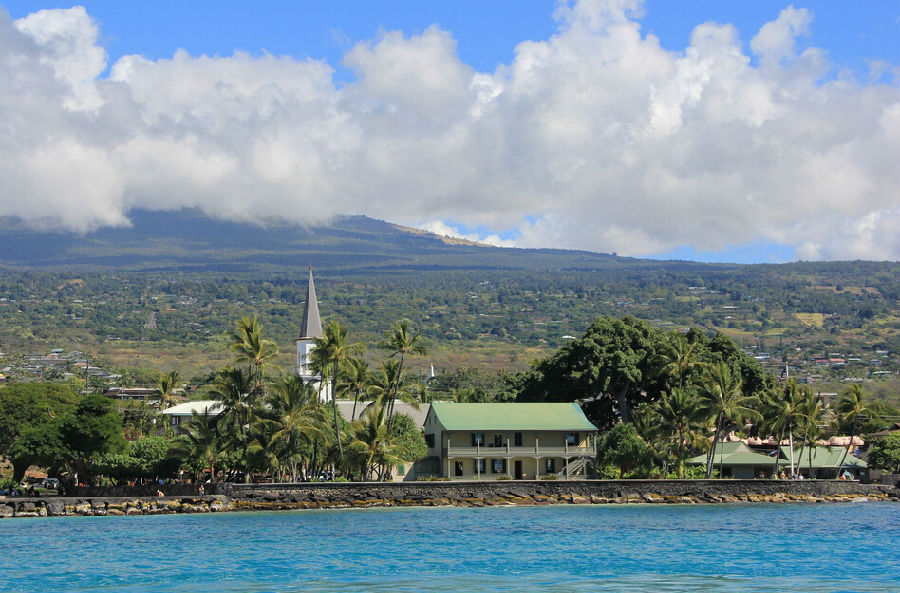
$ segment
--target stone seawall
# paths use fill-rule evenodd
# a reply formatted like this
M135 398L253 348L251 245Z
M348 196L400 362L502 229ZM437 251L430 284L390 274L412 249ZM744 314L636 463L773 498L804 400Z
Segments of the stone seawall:
M216 495L199 496L127 497L94 496L27 498L0 498L0 517L89 516L138 515L236 511L421 506L479 506L569 504L661 503L676 504L754 502L836 502L862 500L900 500L900 489L878 484L835 481L723 480L624 480L620 481L531 481L272 484L219 484Z

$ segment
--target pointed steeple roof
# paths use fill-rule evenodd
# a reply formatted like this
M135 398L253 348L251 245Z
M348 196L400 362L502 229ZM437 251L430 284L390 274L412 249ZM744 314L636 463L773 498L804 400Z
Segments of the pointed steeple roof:
M311 266L310 265L307 295L302 318L300 333L298 340L306 340L314 338L322 337L322 328Z

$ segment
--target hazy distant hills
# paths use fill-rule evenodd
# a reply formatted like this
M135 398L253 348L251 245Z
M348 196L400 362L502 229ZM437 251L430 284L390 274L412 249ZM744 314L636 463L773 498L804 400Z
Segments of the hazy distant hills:
M341 217L328 226L307 227L281 222L252 224L210 218L195 210L165 211L138 211L130 212L131 227L101 229L84 235L70 232L33 230L15 219L0 219L0 266L22 269L71 269L94 270L114 269L124 271L291 272L306 268L311 262L320 272L343 273L378 270L553 269L606 270L628 268L734 268L739 266L641 260L583 251L499 248L452 240L362 216Z

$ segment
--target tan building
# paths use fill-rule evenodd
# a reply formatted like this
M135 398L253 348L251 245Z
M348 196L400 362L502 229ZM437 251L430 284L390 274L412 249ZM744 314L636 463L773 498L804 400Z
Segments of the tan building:
M552 475L562 479L583 479L586 475L588 462L596 457L596 427L589 422L577 403L466 403L436 402L431 404L423 428L430 455L418 465L418 475L429 474L448 477L452 480L480 480L507 477L515 479L538 479Z

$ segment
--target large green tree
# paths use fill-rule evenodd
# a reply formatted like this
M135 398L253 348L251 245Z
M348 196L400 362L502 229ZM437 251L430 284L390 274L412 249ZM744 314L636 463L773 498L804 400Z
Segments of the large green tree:
M9 457L10 449L22 433L30 428L50 424L56 418L60 418L75 408L79 395L70 385L46 383L19 383L0 388L0 457Z
M580 401L589 419L601 429L613 426L618 418L630 422L632 408L642 402L655 399L660 391L654 364L655 355L662 342L662 333L645 322L632 317L620 319L605 317L596 319L582 338L572 341L550 357L534 364L531 369L513 378L519 393L516 401Z
M601 475L606 467L612 467L616 469L619 478L631 473L645 474L650 462L650 452L647 444L638 433L634 425L629 423L618 423L609 430L599 435L597 442L598 457L597 462Z
M75 410L60 422L59 431L62 443L70 457L69 464L79 475L79 481L88 482L93 475L95 465L104 454L122 452L125 448L126 444L122 434L122 418L117 412L113 401L98 394L91 394L83 397L78 403Z

